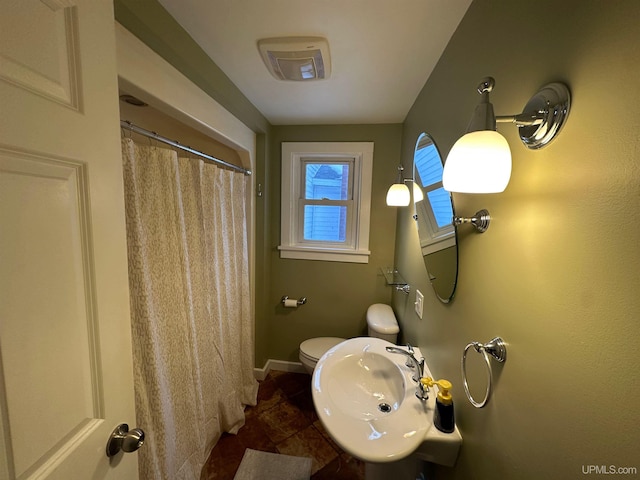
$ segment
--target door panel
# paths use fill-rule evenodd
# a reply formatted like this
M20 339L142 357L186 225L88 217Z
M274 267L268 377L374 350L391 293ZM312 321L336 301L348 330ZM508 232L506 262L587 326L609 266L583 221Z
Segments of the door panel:
M97 418L101 418L100 375L92 361L97 345L95 334L98 330L91 307L92 289L92 274L86 230L87 224L82 169L82 165L67 164L53 159L31 157L3 151L0 157L0 222L6 234L0 237L0 261L4 273L0 279L2 328L2 362L4 370L12 374L5 376L4 389L11 432L14 467L18 477L45 459L53 448ZM22 436L21 432L40 432L39 435Z
M56 0L38 2L3 1L3 13L0 17L0 28L3 32L0 47L0 77L32 92L75 109L78 107L79 92L77 83L79 74L77 59L78 45L76 9L66 8Z
M122 175L119 138L113 14L110 0L0 0L0 102L3 106L0 123L0 479L133 479L137 478L136 453L106 458L105 448L110 432L121 422L135 427Z

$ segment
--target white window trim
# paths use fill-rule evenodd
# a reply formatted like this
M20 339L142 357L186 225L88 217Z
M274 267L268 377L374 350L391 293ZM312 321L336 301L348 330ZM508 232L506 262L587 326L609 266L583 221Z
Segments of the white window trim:
M368 263L370 254L369 245L369 236L374 142L282 142L281 203L281 243L278 247L281 258L317 260L358 263ZM349 246L336 246L333 242L306 244L298 240L299 222L299 203L301 183L301 158L309 159L315 156L320 160L332 157L339 158L353 158L357 167L354 171L354 198L356 204L353 214L357 222L353 230L354 239Z
M456 245L456 241L455 236L449 234L446 238L441 238L421 246L423 256L436 252Z

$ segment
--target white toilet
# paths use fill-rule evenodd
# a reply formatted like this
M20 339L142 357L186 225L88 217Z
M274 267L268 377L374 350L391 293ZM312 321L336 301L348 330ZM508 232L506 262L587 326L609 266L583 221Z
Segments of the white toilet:
M399 327L396 318L392 309L389 305L383 304L373 304L367 310L366 316L368 327L368 336L384 339L394 344L397 342ZM330 349L336 345L346 340L345 338L331 337L318 337L303 341L300 345L299 359L307 372L311 375L319 359Z

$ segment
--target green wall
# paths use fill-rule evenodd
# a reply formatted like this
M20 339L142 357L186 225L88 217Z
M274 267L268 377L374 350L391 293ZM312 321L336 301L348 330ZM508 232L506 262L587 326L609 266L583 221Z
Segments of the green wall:
M572 109L566 125L556 141L539 151L530 151L519 141L516 126L501 124L498 129L510 143L513 157L512 180L505 193L492 195L453 195L458 214L468 215L487 207L493 219L488 232L478 235L468 227L459 229L459 282L454 301L446 306L436 301L421 263L418 240L409 209L399 209L396 245L397 266L412 286L425 292L425 315L420 321L412 310L413 299L394 294L393 304L407 338L421 347L434 374L453 381L457 423L465 440L455 469L436 469L432 479L579 479L590 464L640 468L638 449L640 442L640 361L638 355L640 299L640 136L640 61L640 3L635 0L540 0L532 3L509 0L475 0L405 120L403 138L403 164L409 168L418 133L430 132L445 157L457 137L462 134L479 99L475 86L488 74L497 79L492 98L497 115L517 114L538 88L552 81L566 82L572 91ZM494 395L485 409L474 409L466 399L462 386L460 363L464 346L471 341L487 341L499 334L509 344L506 364L494 364ZM482 398L485 385L479 355L472 354L469 380L476 396Z
M269 325L267 321L267 311L265 307L269 299L268 285L270 284L271 270L269 261L270 253L270 242L271 234L269 204L269 196L264 193L265 186L269 184L271 175L268 163L270 144L270 135L261 134L257 136L256 149L256 157L262 160L257 162L254 174L256 178L256 188L263 192L261 196L256 196L255 201L256 214L255 235L256 240L255 249L255 366L263 367L265 359L268 358L268 351Z
M396 217L396 209L385 205L386 190L396 177L400 156L402 125L390 125L291 126L274 126L272 130L269 168L271 175L266 194L269 202L270 246L269 258L270 274L266 307L266 323L268 346L265 356L256 358L257 365L270 358L298 362L298 345L305 339L320 336L333 336L348 337L366 334L365 312L368 306L374 303L391 303L391 288L386 285L379 269L393 264ZM277 248L280 238L280 180L281 142L306 141L312 142L335 141L374 142L374 157L370 233L370 245L371 255L368 264L281 259ZM283 294L295 298L306 296L309 303L296 309L284 309L279 302Z

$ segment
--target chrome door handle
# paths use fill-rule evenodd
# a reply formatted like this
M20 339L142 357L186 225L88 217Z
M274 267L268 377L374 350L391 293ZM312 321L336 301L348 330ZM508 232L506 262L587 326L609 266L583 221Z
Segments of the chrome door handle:
M127 453L133 452L140 448L144 444L145 436L143 429L135 428L130 431L127 424L124 423L117 426L110 435L106 448L106 453L109 458L115 455L121 450Z

